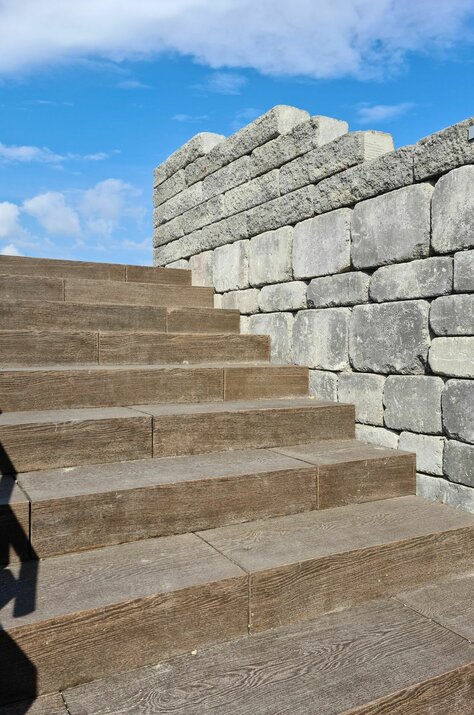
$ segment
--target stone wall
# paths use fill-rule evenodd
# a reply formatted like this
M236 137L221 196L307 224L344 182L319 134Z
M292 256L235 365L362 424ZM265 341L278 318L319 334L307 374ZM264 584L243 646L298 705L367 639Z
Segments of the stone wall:
M317 398L356 403L358 436L363 440L417 452L419 494L474 510L474 179L474 142L467 141L472 118L395 152L390 135L374 131L348 132L347 123L280 105L228 138L213 134L198 134L156 169L154 177L154 263L171 267L190 266L195 284L214 286L217 306L241 309L243 332L271 334L274 361L309 365L311 390Z

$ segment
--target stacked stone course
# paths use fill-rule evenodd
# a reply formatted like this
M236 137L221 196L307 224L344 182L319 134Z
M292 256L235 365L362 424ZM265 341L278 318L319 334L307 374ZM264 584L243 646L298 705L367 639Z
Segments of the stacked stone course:
M217 306L241 310L243 332L271 334L274 361L309 365L311 392L319 399L356 403L358 436L366 441L417 452L419 493L474 511L474 204L474 142L468 142L470 119L395 151L390 135L374 131L348 133L347 123L280 105L227 139L218 135L199 134L155 170L154 207L154 264L193 269L193 283L215 287Z

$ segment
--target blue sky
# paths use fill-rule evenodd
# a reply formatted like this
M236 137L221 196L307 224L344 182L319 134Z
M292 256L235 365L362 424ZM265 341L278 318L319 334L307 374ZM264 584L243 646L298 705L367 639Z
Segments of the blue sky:
M473 38L474 0L438 0L435 11L428 0L295 0L290 4L276 0L172 0L83 0L72 8L61 0L2 0L0 8L0 252L49 257L139 263L151 263L151 188L153 167L198 131L213 131L228 135L276 104L288 104L349 121L351 130L370 128L391 132L398 147L474 114L474 71Z

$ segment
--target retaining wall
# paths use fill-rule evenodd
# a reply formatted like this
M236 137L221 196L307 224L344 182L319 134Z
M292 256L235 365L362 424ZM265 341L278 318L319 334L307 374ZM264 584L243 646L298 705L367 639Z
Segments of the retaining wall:
M194 284L214 286L217 306L241 309L243 332L271 334L274 361L309 365L311 390L315 397L356 404L358 436L363 440L417 452L418 490L420 494L474 511L474 155L474 142L467 139L472 118L395 151L389 134L369 131L349 132L345 121L310 115L293 107L278 106L228 138L213 134L197 135L154 170L154 265L192 268Z

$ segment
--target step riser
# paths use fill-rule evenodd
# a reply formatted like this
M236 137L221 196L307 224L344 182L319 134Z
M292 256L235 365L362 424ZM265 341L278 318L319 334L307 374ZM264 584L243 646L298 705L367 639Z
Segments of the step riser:
M30 367L44 365L89 364L98 362L99 352L98 348L99 336L98 332L88 331L75 332L43 331L18 331L0 331L0 363L1 367L16 366Z

